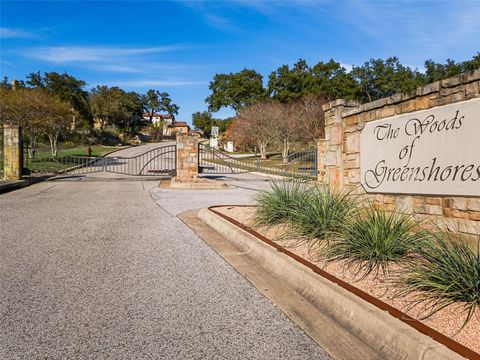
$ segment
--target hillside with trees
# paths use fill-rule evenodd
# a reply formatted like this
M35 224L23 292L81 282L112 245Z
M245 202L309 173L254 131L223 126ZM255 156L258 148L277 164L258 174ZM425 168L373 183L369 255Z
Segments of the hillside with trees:
M88 90L86 82L66 73L61 74L56 72L32 72L26 76L26 80L10 82L8 78L4 78L0 84L0 124L16 124L22 126L25 138L34 150L39 142L49 142L52 157L57 155L59 141L66 141L76 143L100 144L106 141L115 145L121 142L128 142L143 128L148 130L152 125L152 119L155 114L160 113L173 116L178 114L179 106L174 103L167 92L151 89L144 94L124 90L118 87L109 87L105 85L99 85Z
M321 61L311 66L304 59L300 59L292 66L285 64L272 71L266 80L258 71L251 69L244 69L237 73L215 74L209 86L211 93L205 100L210 112L215 112L222 108L232 108L236 114L223 137L234 141L238 149L245 150L257 149L263 158L267 156L268 151L281 151L283 159L287 157L292 145L308 146L323 135L324 122L322 108L324 103L337 99L357 100L362 103L373 101L399 93L407 93L421 86L472 70L480 68L480 52L471 59L460 63L448 58L445 63L437 63L432 60L425 61L423 71L402 64L396 56L385 59L371 59L358 66L354 66L349 70L332 59L326 62ZM197 121L196 127L202 129L204 125Z

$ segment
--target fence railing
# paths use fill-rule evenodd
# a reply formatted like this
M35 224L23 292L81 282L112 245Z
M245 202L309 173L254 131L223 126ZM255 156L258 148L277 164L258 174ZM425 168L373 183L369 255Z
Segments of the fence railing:
M199 173L204 174L235 174L249 172L259 172L283 176L314 178L317 176L317 153L315 149L310 149L293 153L284 159L280 155L266 159L261 159L255 156L249 157L235 157L215 149L207 147L205 144L199 144Z

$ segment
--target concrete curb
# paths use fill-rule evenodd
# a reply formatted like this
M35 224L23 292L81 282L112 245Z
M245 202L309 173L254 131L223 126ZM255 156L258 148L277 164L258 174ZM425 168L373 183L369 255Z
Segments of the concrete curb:
M282 253L207 209L203 209L198 214L199 218L230 241L243 249L248 256L254 259L269 272L280 277L291 286L308 301L351 333L379 353L383 358L394 359L448 360L463 359L463 357L378 308L319 275Z
M170 180L165 180L160 182L159 187L163 189L180 190L230 190L229 186L223 182L214 181L206 182L180 182L175 180L175 177Z
M47 180L53 176L45 175L44 176L28 178L11 182L7 182L2 184L0 184L0 194L6 193L12 191L27 187L42 181Z

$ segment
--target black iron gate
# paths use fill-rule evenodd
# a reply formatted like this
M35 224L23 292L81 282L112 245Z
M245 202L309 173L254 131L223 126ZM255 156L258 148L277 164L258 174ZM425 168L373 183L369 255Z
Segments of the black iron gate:
M29 170L32 175L55 174L75 175L99 172L103 171L108 172L136 176L176 176L176 144L163 145L136 156L129 157L109 155L104 157L72 156L28 157L24 164ZM24 156L28 156L28 151L26 151Z
M308 178L316 178L317 174L317 153L316 149L310 149L290 154L285 160L279 155L270 157L266 160L253 155L241 155L233 156L209 147L205 144L199 144L199 174L234 174L250 172L258 172L289 177Z

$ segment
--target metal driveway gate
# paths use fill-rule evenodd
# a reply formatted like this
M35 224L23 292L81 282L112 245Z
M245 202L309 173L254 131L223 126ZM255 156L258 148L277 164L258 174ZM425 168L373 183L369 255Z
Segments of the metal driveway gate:
M235 157L215 149L209 147L205 144L199 144L199 152L198 156L199 162L199 174L234 174L250 172L260 172L268 174L300 178L316 178L317 174L317 153L316 149L310 149L303 151L293 153L289 155L287 161L283 161L282 156L274 156L267 159L261 159L255 156L239 157Z
M118 156L98 157L76 156L68 156L36 158L27 158L25 165L34 174L62 174L77 175L104 171L114 173L136 176L176 176L176 144L171 145L162 145L139 155L130 157Z

